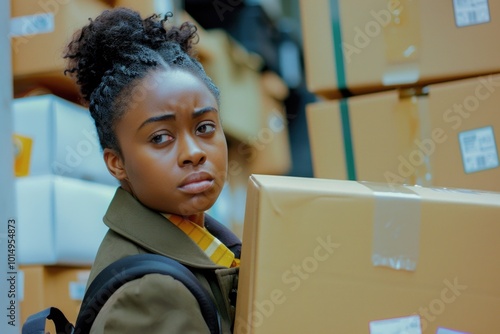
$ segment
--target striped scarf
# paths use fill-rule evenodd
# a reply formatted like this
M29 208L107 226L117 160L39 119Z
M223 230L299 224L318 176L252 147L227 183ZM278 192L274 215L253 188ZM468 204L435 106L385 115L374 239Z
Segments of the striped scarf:
M234 253L215 237L205 228L203 228L191 221L181 216L170 214L163 214L167 219L180 229L203 250L206 255L216 264L229 268L239 266L239 259L235 258Z

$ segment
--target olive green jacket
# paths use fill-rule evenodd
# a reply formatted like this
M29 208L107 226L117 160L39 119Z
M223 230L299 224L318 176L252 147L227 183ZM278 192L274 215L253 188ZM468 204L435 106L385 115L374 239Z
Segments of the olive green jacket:
M103 219L109 229L99 249L90 274L89 284L101 270L113 262L126 256L143 253L155 253L169 257L189 267L202 284L211 294L221 317L222 333L230 333L234 320L234 309L235 301L229 296L234 295L237 284L238 268L227 268L215 265L205 253L183 232L161 215L145 207L126 191L119 187ZM107 301L96 318L91 329L91 334L182 333L210 333L204 320L196 299L183 284L169 276L157 274L149 274L141 278L124 284ZM226 228L205 214L205 226L211 233L227 246L239 257L241 246L240 240Z

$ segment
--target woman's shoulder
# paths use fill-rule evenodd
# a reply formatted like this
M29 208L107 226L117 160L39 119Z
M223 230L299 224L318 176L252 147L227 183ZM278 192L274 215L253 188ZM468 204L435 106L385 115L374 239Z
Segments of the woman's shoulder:
M152 329L152 333L209 333L208 328L203 318L197 301L184 284L170 276L158 274L150 274L124 284L111 296L97 316L92 327L91 333L137 333L146 328Z
M88 284L90 284L97 275L106 267L112 263L120 259L130 255L142 254L147 252L143 248L117 233L109 229L101 243L92 266Z

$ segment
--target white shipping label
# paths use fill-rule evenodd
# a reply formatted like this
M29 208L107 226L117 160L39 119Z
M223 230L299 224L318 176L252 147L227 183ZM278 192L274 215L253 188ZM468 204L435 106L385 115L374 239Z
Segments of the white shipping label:
M412 316L397 318L381 320L374 321L370 322L370 334L422 334L420 321L420 317L417 315Z
M459 27L463 27L485 23L490 22L490 11L489 9L488 0L453 0L456 25Z
M42 13L38 14L32 15L12 18L11 21L10 33L12 37L20 36L33 35L53 32L55 28L55 22L53 13Z
M499 163L498 154L493 129L491 126L467 131L459 133L459 141L465 173L471 173L498 167Z

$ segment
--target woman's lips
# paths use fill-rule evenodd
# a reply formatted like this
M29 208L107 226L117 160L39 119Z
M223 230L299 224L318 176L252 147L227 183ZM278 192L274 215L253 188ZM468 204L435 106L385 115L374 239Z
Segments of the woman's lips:
M201 193L211 188L214 184L214 180L210 174L205 172L194 173L189 175L183 179L179 187L179 189L186 193L191 194L196 194Z
M183 192L190 194L196 194L204 192L211 188L213 186L214 182L213 180L202 180L198 181L195 181L187 183L179 187Z

